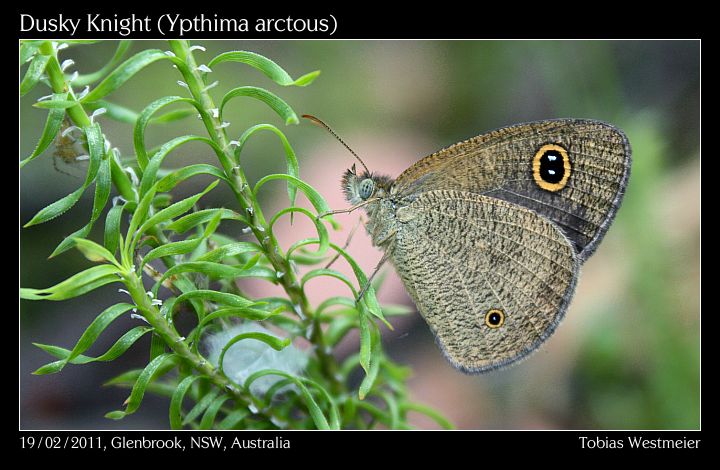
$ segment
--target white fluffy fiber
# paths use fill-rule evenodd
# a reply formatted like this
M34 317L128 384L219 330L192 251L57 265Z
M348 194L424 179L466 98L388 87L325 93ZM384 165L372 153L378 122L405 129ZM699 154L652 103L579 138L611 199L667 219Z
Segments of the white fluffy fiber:
M258 371L266 369L277 369L296 376L307 366L308 356L291 344L278 352L265 343L252 339L244 339L231 346L224 356L223 369L226 375L238 384L243 384L250 375ZM208 334L204 340L208 358L213 364L217 365L221 353L226 344L237 335L250 332L258 332L278 336L254 322L233 325L226 329ZM257 396L265 393L270 387L284 378L279 376L269 375L255 380L250 387L251 393Z

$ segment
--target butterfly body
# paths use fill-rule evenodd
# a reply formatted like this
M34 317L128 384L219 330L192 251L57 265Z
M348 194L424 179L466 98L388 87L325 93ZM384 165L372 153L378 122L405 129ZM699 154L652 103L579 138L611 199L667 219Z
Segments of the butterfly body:
M363 203L368 215L367 228L374 244L384 250L451 364L466 373L480 373L515 362L538 348L555 331L571 300L581 264L595 249L608 228L620 204L629 175L631 151L626 136L615 127L598 121L565 119L534 122L503 128L459 143L419 160L395 179L349 169L342 180L347 200L354 205Z

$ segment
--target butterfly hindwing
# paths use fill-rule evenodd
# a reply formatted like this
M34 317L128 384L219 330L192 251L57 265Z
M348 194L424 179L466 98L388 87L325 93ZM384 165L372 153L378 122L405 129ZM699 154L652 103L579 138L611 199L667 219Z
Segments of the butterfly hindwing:
M465 372L481 372L506 365L528 355L550 336L562 317L573 293L579 262L571 244L556 225L528 209L493 197L458 191L439 190L422 193L408 205L398 209L395 239L391 251L391 258L402 280L451 363Z

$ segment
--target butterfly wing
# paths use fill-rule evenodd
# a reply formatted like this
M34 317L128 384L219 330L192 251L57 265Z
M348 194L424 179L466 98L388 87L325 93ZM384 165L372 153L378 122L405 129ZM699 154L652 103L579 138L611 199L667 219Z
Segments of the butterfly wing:
M395 182L391 195L397 200L409 202L424 192L439 189L455 190L487 195L514 203L532 210L556 223L573 243L581 261L590 256L601 240L619 208L629 175L631 160L630 145L625 135L615 127L599 121L564 119L540 121L502 128L454 145L422 159L400 175Z
M572 245L556 225L531 210L493 197L457 191L429 191L421 194L408 205L398 209L395 240L389 252L399 274L421 313L433 331L448 360L463 372L478 373L507 365L529 354L550 336L563 316L572 296L579 263Z

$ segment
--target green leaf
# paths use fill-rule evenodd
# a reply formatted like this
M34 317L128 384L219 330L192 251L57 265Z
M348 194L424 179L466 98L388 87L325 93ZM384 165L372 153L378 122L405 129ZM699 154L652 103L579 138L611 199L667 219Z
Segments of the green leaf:
M109 251L104 247L88 239L76 238L73 241L75 245L89 261L98 262L106 261L114 265L119 269L122 270L123 268Z
M140 225L147 217L155 192L155 185L149 189L149 190L140 200L132 215L127 233L129 239L126 244L122 259L126 261L132 262L132 258L134 254L135 245L134 240Z
M111 188L111 163L109 158L102 159L95 181L95 192L91 217L88 223L83 227L64 239L53 252L49 258L56 256L69 249L73 246L73 240L77 238L84 238L88 236L94 224L101 215L108 200ZM97 149L91 149L91 156L93 151Z
M72 99L58 99L54 97L52 99L38 102L34 103L32 106L41 109L60 109L64 110L79 105L80 103Z
M275 350L279 351L288 346L291 342L290 338L281 339L277 337L264 333L258 332L249 332L238 334L225 344L218 359L218 369L224 374L223 366L224 364L224 357L227 351L236 343L243 340L250 339L260 341L266 344Z
M389 413L390 417L390 421L389 426L392 429L398 429L402 421L401 419L399 406L397 401L395 397L391 394L383 390L379 395L380 395L387 405L387 409Z
M142 51L125 61L114 70L95 88L89 93L83 97L82 102L91 102L96 101L111 93L117 89L129 79L141 70L152 63L161 60L169 59L171 58L161 51L156 49L150 49Z
M48 288L44 289L20 288L21 299L34 300L64 300L81 295L103 285L119 281L118 268L112 265L102 264L104 265L94 266L74 275L58 284Z
M201 192L193 196L189 197L177 202L166 208L159 211L144 222L138 230L136 238L151 228L165 221L176 217L190 210L197 201L203 196L210 191L220 182L216 179Z
M329 247L329 234L321 219L317 218L307 209L299 207L289 207L281 210L272 217L268 225L269 225L271 232L276 221L282 216L288 213L293 213L298 212L307 216L314 224L318 235L319 243L317 251L313 254L317 256L323 256Z
M45 125L40 139L31 155L21 161L20 168L21 168L28 163L44 152L54 140L60 131L65 114L65 109L52 109L49 110ZM53 95L53 99L63 99L67 96L67 92L66 93Z
M348 286L352 292L355 297L357 292L349 278L348 278L343 274L337 271L330 269L323 268L319 268L310 271L305 274L302 278L301 283L301 289L304 289L306 283L310 280L317 277L323 276L332 277L339 280Z
M199 429L206 430L211 429L215 421L217 414L224 403L230 399L230 397L223 394L214 399L205 412L201 421Z
M263 252L263 249L258 244L251 242L237 242L225 245L224 245L208 252L196 259L196 261L200 261L219 262L228 257L235 256L241 254L254 252L259 254ZM244 270L250 267L243 266Z
M328 346L332 347L338 344L346 335L349 331L358 326L357 318L346 317L344 318L338 318L331 322L324 335L325 341Z
M131 109L115 103L104 100L100 100L83 104L86 110L90 112L103 107L106 111L105 116L116 121L133 125L136 121L138 117L138 113Z
M85 188L83 185L72 193L49 205L42 209L27 223L23 227L25 228L49 221L61 215L75 205L84 192Z
M50 56L40 54L36 54L33 58L20 84L20 96L23 96L33 89L40 79L45 70L47 64L50 59Z
M210 220L219 212L222 220L237 220L247 224L248 222L246 218L240 214L229 209L220 208L218 209L206 209L197 211L182 217L174 221L164 228L179 233L183 233L193 228Z
M220 115L222 115L225 106L232 98L243 96L254 98L265 103L282 118L284 119L286 125L299 123L297 115L287 103L276 95L264 89L252 86L244 86L232 89L225 94L220 105Z
M421 404L409 402L404 402L399 405L401 410L404 412L409 411L414 411L425 415L436 421L439 425L445 429L454 429L453 424L449 421L437 411L427 406Z
M220 391L216 389L212 389L201 398L196 404L187 414L182 423L184 425L188 424L195 420L199 415L205 411L212 402L220 393Z
M163 144L159 150L155 154L144 169L139 191L140 197L144 196L156 182L157 173L165 157L173 150L180 146L190 142L197 141L208 144L217 154L224 155L215 142L207 138L193 135L187 135L175 138Z
M61 361L62 365L54 372L59 372L66 364L74 359L92 346L102 332L117 318L135 306L125 303L120 303L110 307L97 316L84 332L70 353ZM40 369L34 373L39 374Z
M122 214L126 203L120 203L109 210L106 218L104 230L104 245L113 256L117 250L120 236L121 220Z
M199 289L184 293L177 297L176 303L188 301L192 299L196 299L234 307L248 307L256 304L256 302L235 294L210 290Z
M365 305L361 301L358 305L359 319L360 345L360 352L359 359L361 367L363 368L367 376L370 371L370 365L372 353L372 333L370 329L372 324L367 316Z
M217 429L224 430L235 429L243 419L249 415L249 411L245 409L237 409L227 414L225 418L218 424Z
M277 278L274 271L270 269L262 267L255 267L248 269L216 263L202 261L202 262L195 261L177 264L166 271L158 282L160 283L169 277L182 273L191 272L197 272L209 276L214 279L228 279L254 277L265 279L272 282L277 282Z
M319 384L313 383L321 392L325 392L324 395L329 401L331 408L331 423L328 422L321 409L301 379L279 370L271 369L266 369L252 374L247 378L244 384L244 388L249 392L250 386L253 382L261 377L269 375L277 375L291 380L298 388L316 427L324 430L335 429L339 429L339 420L336 405L331 400L329 395Z
M269 181L282 179L291 182L304 193L313 206L319 214L325 213L330 211L329 205L317 190L305 182L288 174L270 174L260 179L256 184L253 190L253 195L257 196L259 190L263 185Z
M201 328L212 321L220 318L235 317L257 321L265 320L282 312L283 310L278 309L270 311L249 307L229 307L225 308L221 308L205 316L197 327Z
M88 168L85 181L82 186L72 193L40 210L24 227L35 225L49 221L62 214L74 206L82 195L84 191L95 179L100 169L103 154L98 155L97 149L104 149L104 140L98 124L92 124L84 129L89 149L93 149L90 156L90 164Z
M369 318L360 318L361 328L361 347L360 356L361 364L367 373L359 388L359 397L362 401L371 390L377 378L380 366L381 354L382 354L380 334L374 322L371 322ZM363 329L362 326L363 323L367 324L370 330L370 348L367 367L363 364L365 351L363 351L362 334Z
M32 41L21 41L20 48L20 58L19 62L20 66L21 66L27 62L36 54L39 47L39 43Z
M177 96L167 96L159 99L153 102L143 109L135 122L133 134L134 146L139 167L144 170L148 163L148 155L145 146L145 130L153 115L160 109L168 105L181 102L191 104L197 111L200 107L194 100Z
M111 412L105 415L111 419L121 419L130 414L134 413L139 407L141 403L148 384L158 376L169 371L168 367L173 368L180 361L179 357L174 354L166 353L155 358L144 368L134 385L130 396L127 401L127 406L125 410Z
M297 158L294 151L285 135L276 127L271 124L258 124L245 131L238 141L238 145L235 150L235 158L236 162L240 162L240 154L248 138L257 131L266 130L273 132L280 138L285 152L287 168L287 173L292 176L299 179L299 166ZM295 185L288 181L288 194L291 207L295 205L297 189Z
M207 379L207 377L198 375L190 375L182 380L173 393L169 409L169 420L171 429L175 430L182 429L183 425L182 414L182 403L185 396L191 385L198 379Z
M96 357L91 357L80 354L68 362L72 364L84 364L92 362L107 362L115 360L131 347L135 342L147 333L153 330L150 326L137 326L127 332L113 344L109 350L100 356ZM56 364L60 363L71 354L71 351L66 349L55 346L32 343L49 354L62 359L52 364ZM32 373L39 374L42 369L44 374L56 372L43 370L51 364L43 367Z
M132 42L128 40L120 40L113 57L100 69L95 72L87 74L81 74L73 80L73 86L79 88L93 83L100 79L108 73L118 64L129 48Z
M150 261L161 257L187 254L195 250L201 243L212 235L219 224L221 214L218 212L206 227L201 237L175 242L171 242L154 249L147 253L143 259L142 264L143 266Z
M273 61L263 56L256 53L245 51L230 51L219 55L212 59L208 65L211 69L215 65L224 62L240 62L251 66L259 70L276 83L283 86L308 86L320 73L320 71L311 72L302 76L294 81L288 73Z
M226 175L219 169L213 165L205 164L195 164L184 167L169 174L162 178L158 183L157 192L165 192L169 191L182 181L201 174L213 176L228 182Z
M392 326L384 317L376 297L374 288L371 284L366 291L360 303L364 303L370 313L382 321L392 330ZM331 247L350 264L357 279L359 286L365 286L368 282L366 276L355 260L343 249L336 244L330 243ZM319 243L318 239L306 239L295 243L288 249L286 257L290 257L293 251L305 245Z

